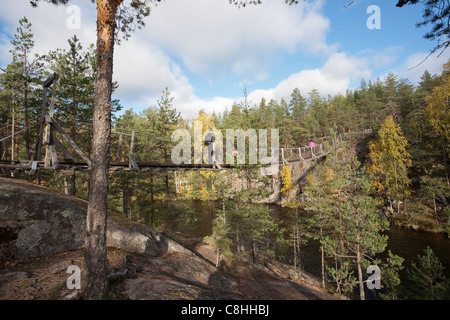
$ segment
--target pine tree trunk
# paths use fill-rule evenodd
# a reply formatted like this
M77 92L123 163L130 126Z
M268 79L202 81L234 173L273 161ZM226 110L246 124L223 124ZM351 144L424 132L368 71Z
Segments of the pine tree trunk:
M28 135L29 131L28 106L28 78L27 63L26 59L27 55L25 50L24 60L25 58L24 65L25 74L24 93L24 117L25 135L26 139L25 140L25 147L27 160L31 159L30 150L30 144Z
M300 278L302 270L301 253L301 239L300 230L298 229L297 246L298 265L298 274L299 278Z
M17 135L14 137L15 141L15 154L16 160L20 160L19 157L20 159L19 154L19 135Z
M340 241L341 253L345 252L344 251L344 245L343 228L343 222L341 208L341 204L340 189L338 192L338 211L339 215L340 233Z
M293 244L294 258L293 264L295 272L296 271L297 271L297 253L296 236L296 230L294 230ZM297 274L297 272L295 273Z
M294 256L294 270L297 277L298 279L299 277L299 270L300 268L297 269L297 251L299 251L300 247L299 233L298 218L298 207L297 205L295 213L296 223L294 230L293 244Z
M173 232L173 222L172 218L173 218L170 212L170 197L169 178L169 174L167 170L165 173L165 187L167 206L167 214L169 218L170 224L170 232ZM165 163L168 163L168 159L167 154L165 149L164 151L164 155Z
M325 280L325 269L324 252L324 247L325 246L321 245L321 267L322 283L322 287L324 288L326 287ZM320 233L321 237L323 233L323 230L321 226L320 228Z
M356 237L357 244L356 247L356 256L357 262L358 278L360 294L360 298L361 300L365 300L364 284L363 279L361 263L360 241L360 235L358 230ZM359 228L359 222L357 220L356 224L356 227Z
M11 135L12 133L11 142L11 160L14 161L15 155L14 156L15 150L15 100L13 96L12 107L12 120Z
M112 80L115 22L115 13L120 1L97 0L97 71L95 87L95 96L91 165L89 197L86 224L85 256L86 268L86 287L83 293L84 299L105 299L108 287L107 276L107 266L106 233L108 209L108 172L111 124L111 108Z
M219 266L220 258L220 250L218 249L216 249L216 268L220 267Z
M324 288L326 287L325 280L325 270L324 253L324 247L325 246L321 245L321 266L322 282L322 287Z
M357 256L357 261L360 261L358 262L357 263L358 272L358 276L360 295L360 300L365 300L364 284L363 280L362 271L360 260L360 255L358 251Z
M75 139L77 128L76 115L77 111L76 104L76 88L77 86L75 82L71 85L73 85L72 98L72 104L71 108L72 108L71 112L72 112L71 118L72 125L70 133L70 136L73 141L75 141ZM69 191L70 195L76 196L76 179L75 170L72 170L72 172ZM76 152L75 151L72 147L72 153Z
M240 247L239 229L239 222L237 218L236 223L236 236L237 252L239 253L241 252ZM236 201L235 206L235 211L237 215L238 209L238 204Z
M150 185L151 183L150 190L151 210L151 226L153 229L154 225L155 212L154 207L154 178L152 172L150 175Z
M337 291L340 295L341 293L341 289L340 287L341 283L341 279L340 277L338 281L336 278L336 286L337 284L336 293ZM335 257L335 269L338 270L338 258L336 254L335 253L334 259Z

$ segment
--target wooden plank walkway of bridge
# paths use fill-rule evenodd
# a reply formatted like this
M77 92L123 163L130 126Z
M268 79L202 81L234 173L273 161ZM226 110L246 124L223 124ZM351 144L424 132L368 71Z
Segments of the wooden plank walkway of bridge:
M111 162L109 165L109 171L178 171L201 170L219 170L212 164L184 164L164 163L142 162L136 162L138 168L134 168L127 162ZM77 170L86 171L90 170L90 166L86 162L63 161L59 161L57 167L49 166L45 166L45 161L32 161L22 160L18 161L4 160L0 160L0 168L13 170L17 169L22 170L33 170L33 162L35 166L34 170L44 169L51 170ZM222 169L229 169L235 166L225 164L221 164Z
M88 171L91 167L91 162L88 156L80 149L76 145L52 117L45 117L45 125L55 127L66 141L76 152L81 160L76 160L75 156L65 148L61 142L53 136L50 128L46 128L43 132L50 132L50 136L43 139L46 146L46 156L43 161L37 157L31 160L0 160L0 169L11 170L14 174L23 171L32 176L38 170L73 170ZM160 163L150 162L137 162L133 150L135 134L131 134L130 149L128 153L128 161L111 161L109 164L109 171L191 171L214 170L225 170L240 167L257 167L252 164L237 165L233 164L210 164L206 163L200 164L195 163L191 164ZM313 148L307 147L285 148L278 148L278 162L264 164L259 166L266 167L274 165L280 166L309 161L322 158L335 149L346 139L345 135L340 135L330 143L324 143L318 144ZM63 158L58 158L56 146L62 154ZM3 140L10 137L0 139Z
M221 170L225 170L235 168L240 166L251 167L255 167L255 165L249 164L240 165L228 164L220 164L218 165L205 163L203 164L183 164L166 163L144 162L137 162L131 160L127 162L110 162L109 167L109 171L182 171ZM50 164L43 160L0 160L0 168L19 171L24 171L30 174L34 174L36 170L44 169L47 170L78 170L85 171L90 170L90 163L75 161L71 159L59 160L55 163ZM287 165L292 163L308 161L320 158L327 154L325 152L321 152L316 155L308 149L301 157L301 148L291 148L287 149L280 149L279 156L279 163L269 163L262 166L279 165ZM317 148L323 149L321 144Z
M38 170L44 169L47 170L75 170L88 171L91 167L90 159L83 153L82 159L89 159L89 161L77 161L73 158L65 158L61 160L57 158L56 149L52 152L48 152L45 160L0 160L0 168L8 170L12 170L16 173L23 171L32 176ZM180 171L225 170L242 166L247 167L256 167L255 165L249 164L240 165L230 164L210 164L206 163L200 164L186 164L143 162L137 162L131 149L128 162L112 161L109 165L109 171ZM279 166L308 161L321 158L331 151L326 149L323 144L319 144L313 149L308 147L290 148L278 148L278 157L279 161L272 163L270 162L261 166L265 167L278 164ZM343 140L339 140L335 146Z

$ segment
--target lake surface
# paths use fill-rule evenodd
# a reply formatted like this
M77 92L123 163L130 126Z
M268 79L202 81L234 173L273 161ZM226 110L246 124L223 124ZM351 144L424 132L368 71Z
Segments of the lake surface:
M423 250L428 246L432 249L445 268L446 275L450 278L450 240L446 235L422 232L418 232L393 225L391 225L390 230L386 232L389 237L386 253L389 248L393 253L402 257L405 259L403 266L409 268L411 261L417 262L417 256L424 254ZM186 224L179 221L174 224L174 231L178 231L198 237L203 237L211 234L212 226L212 220L214 216L214 211L206 202L200 201L184 201L188 206L196 211L198 220L194 223ZM320 258L319 245L317 241L311 241L301 248L303 257L303 264L305 271L320 277ZM292 209L286 208L276 205L268 205L272 210L274 217L284 221L285 227L288 222L287 216ZM403 283L405 279L404 269L400 274Z

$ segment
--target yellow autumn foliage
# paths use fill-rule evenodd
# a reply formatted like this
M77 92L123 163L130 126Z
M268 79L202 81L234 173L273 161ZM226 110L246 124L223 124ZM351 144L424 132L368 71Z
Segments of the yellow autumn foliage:
M393 117L389 116L384 121L378 133L379 138L375 141L369 144L370 156L372 164L368 168L368 173L373 175L372 187L376 190L380 191L389 189L392 195L397 192L404 185L409 185L410 181L408 177L408 169L412 164L411 157L407 150L408 142L404 136L399 125L395 123Z
M283 166L283 170L281 175L282 183L281 193L285 196L289 194L294 188L294 186L292 182L291 173L291 167L289 166Z
M427 106L424 110L424 115L431 127L431 134L436 137L444 137L447 144L450 140L450 62L444 65L444 72L440 78L441 84L433 88L432 93L426 97Z

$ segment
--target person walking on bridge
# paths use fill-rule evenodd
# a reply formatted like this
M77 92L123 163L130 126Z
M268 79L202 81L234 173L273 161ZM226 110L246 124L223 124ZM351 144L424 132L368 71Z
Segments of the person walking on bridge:
M311 140L310 141L309 145L311 152L311 157L313 158L315 157L313 153L313 149L315 146L314 142Z

